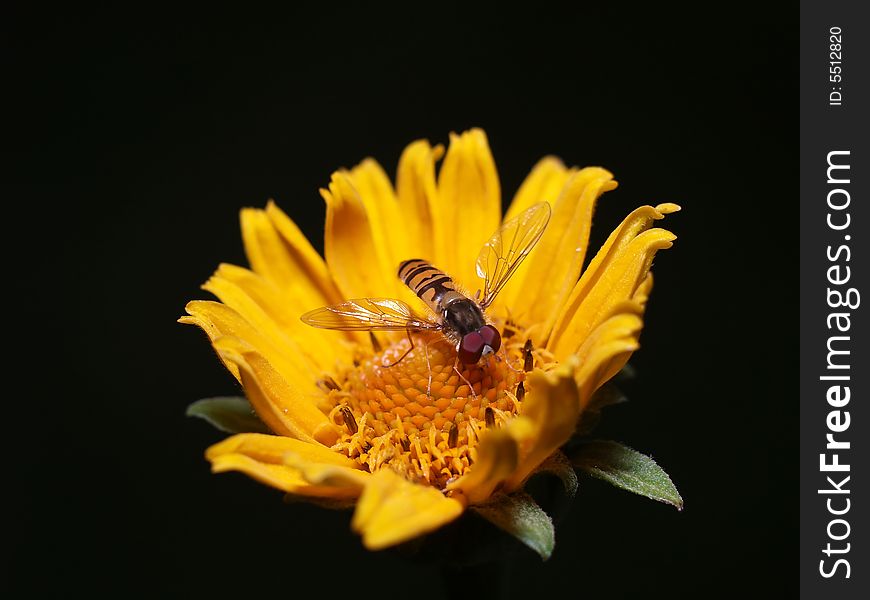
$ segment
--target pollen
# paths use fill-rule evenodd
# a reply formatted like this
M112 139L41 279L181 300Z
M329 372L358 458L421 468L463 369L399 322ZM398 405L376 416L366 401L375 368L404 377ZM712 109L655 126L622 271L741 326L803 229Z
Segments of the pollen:
M372 345L373 351L362 357L337 380L334 388L325 388L327 413L343 434L333 447L372 472L387 466L410 480L443 488L454 479L464 474L474 461L478 439L487 428L499 427L516 415L521 408L515 391L524 379L522 338L515 344L505 344L505 350L482 360L477 365L463 365L457 362L455 348L439 334L414 334L412 340L404 338L389 345Z

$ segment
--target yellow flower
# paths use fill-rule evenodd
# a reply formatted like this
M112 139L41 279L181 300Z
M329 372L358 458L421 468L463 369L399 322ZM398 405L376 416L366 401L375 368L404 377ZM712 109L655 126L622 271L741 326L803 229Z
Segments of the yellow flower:
M487 318L502 332L504 353L456 371L456 350L439 333L413 333L414 347L399 363L389 367L411 348L405 332L376 334L316 329L300 321L300 315L312 309L354 298L395 298L422 309L420 301L396 276L398 264L408 258L423 257L450 275L473 297L480 286L474 263L480 249L501 223L501 194L496 169L484 132L477 128L451 137L448 150L418 140L407 147L400 158L395 188L376 161L368 158L353 169L336 171L322 194L327 204L324 262L290 218L270 201L265 209L242 209L242 235L251 270L223 263L204 287L221 301L190 301L180 322L201 326L229 371L239 380L255 413L274 434L239 433L207 449L213 472L238 471L295 496L356 503L352 524L370 550L394 545L433 530L457 518L469 506L484 505L496 496L520 491L528 477L568 440L593 392L620 370L637 346L644 308L652 283L649 267L657 250L670 247L675 235L650 225L679 208L671 203L638 208L612 233L581 275L596 199L617 185L608 171L599 167L567 168L557 158L545 157L535 166L513 199L505 218L515 217L537 202L548 201L553 213L544 235L487 312Z

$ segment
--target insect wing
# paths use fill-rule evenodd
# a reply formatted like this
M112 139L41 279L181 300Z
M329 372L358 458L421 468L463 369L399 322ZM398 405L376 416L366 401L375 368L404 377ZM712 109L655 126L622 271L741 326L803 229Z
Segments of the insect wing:
M438 329L439 326L415 314L407 304L398 300L386 298L364 298L351 300L335 305L318 308L302 315L301 320L307 324L318 328L360 331L394 331L411 329L428 330Z
M484 292L481 306L485 308L491 304L497 295L542 236L550 218L551 210L548 202L541 202L534 205L518 216L504 223L500 229L484 244L476 263L477 273L484 281Z

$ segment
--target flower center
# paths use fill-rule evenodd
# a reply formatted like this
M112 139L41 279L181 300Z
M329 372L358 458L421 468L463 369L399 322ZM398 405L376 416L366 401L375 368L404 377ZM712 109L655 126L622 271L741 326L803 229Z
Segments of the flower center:
M413 349L407 337L395 342L381 352L361 358L357 366L347 371L342 382L329 392L330 417L344 432L333 448L356 460L371 471L387 466L415 481L427 482L442 489L454 478L461 476L473 462L478 438L487 427L498 427L517 413L523 392L516 393L524 380L522 342L506 343L504 351L484 359L474 366L457 363L455 348L439 334L413 334Z

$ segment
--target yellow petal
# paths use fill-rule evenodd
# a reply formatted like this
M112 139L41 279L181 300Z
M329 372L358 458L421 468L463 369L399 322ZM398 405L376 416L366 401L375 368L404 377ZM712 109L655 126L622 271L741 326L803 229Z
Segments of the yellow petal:
M265 210L267 216L286 244L286 248L293 260L307 274L309 279L323 297L327 303L337 303L343 301L323 259L313 247L292 219L284 212L270 199Z
M544 345L558 313L580 276L588 244L594 208L597 200L604 192L614 189L617 185L609 171L596 167L589 167L572 174L554 205L552 215L547 229L529 258L520 268L509 285L507 300L514 316L526 323L542 323L540 327L535 329L534 341L537 346Z
M585 297L566 326L560 330L561 337L553 350L557 358L562 358L572 351L574 347L620 303L633 296L637 288L646 276L656 250L670 248L675 236L668 231L656 228L647 231L640 235L627 246L624 253L613 262L607 272L602 275Z
M633 298L641 307L645 306L653 286L653 275L651 271L639 286L634 295Z
M208 333L212 342L223 336L232 336L243 340L266 359L283 378L297 389L307 394L317 394L316 379L312 375L310 366L298 359L298 355L293 353L296 343L282 337L275 327L268 324L268 318L260 311L256 318L263 329L259 329L226 304L210 301L192 301L187 304L186 309L190 316L179 319L181 323L198 325ZM252 305L248 312L258 312Z
M328 446L333 444L338 437L337 429L315 405L287 382L263 356L242 340L232 337L221 337L214 341L214 347L222 358L235 364L239 367L242 383L249 401L261 419L276 433L309 442L317 441Z
M305 496L323 498L355 498L358 494L358 490L353 488L322 485L313 485L307 482L297 470L282 464L263 463L243 454L225 454L212 458L212 472L217 473L232 471L239 471L260 482L286 492Z
M406 225L400 214L398 200L388 177L378 162L371 158L367 158L351 170L350 175L354 186L357 190L371 220L374 235L377 241L383 241L383 251L388 261L388 265L394 278L399 264L408 257Z
M522 406L522 416L509 423L508 430L520 443L520 460L516 469L505 484L505 490L509 491L519 488L535 468L569 439L575 430L581 409L578 391L574 376L578 364L576 359L572 357L551 372L536 370L529 375L526 397Z
M242 232L246 254L253 270L260 275L273 282L281 289L299 298L302 305L314 307L328 304L328 296L321 287L328 285L316 275L322 266L317 264L320 259L310 247L302 251L299 246L308 246L307 241L301 235L291 243L281 236L264 210L249 208L244 208L240 213Z
M346 464L331 464L324 462L313 462L307 459L305 455L290 451L284 454L283 461L285 465L297 469L305 480L314 485L325 485L333 487L355 488L359 493L371 477L370 473L361 470L356 463Z
M325 252L327 264L344 298L377 297L397 297L401 292L397 275L398 263L394 264L388 247L389 239L383 223L377 214L373 214L367 207L373 202L365 202L354 184L351 174L346 171L339 171L333 174L328 190L321 189L321 193L327 204L325 239Z
M206 452L206 458L210 461L220 456L231 454L243 454L259 462L273 464L287 464L299 470L297 464L288 464L285 460L286 453L293 453L298 463L302 461L313 464L322 464L352 468L356 467L356 463L345 456L322 445L283 436L254 433L244 433L234 435L210 447Z
M580 344L588 333L620 303L633 297L640 285L645 280L655 253L660 249L669 248L676 237L668 231L660 229L647 230L654 219L662 219L665 214L680 209L676 205L666 204L655 208L647 206L636 210L614 231L583 274L568 298L556 322L547 345L558 359L564 359Z
M478 504L489 498L498 486L514 472L517 467L519 459L519 452L516 439L507 431L502 429L491 429L484 432L476 449L476 459L467 473L447 486L448 490L461 491L471 505Z
M288 309L287 304L291 296L283 293L274 283L248 269L226 263L221 262L211 279L218 278L234 284L266 312L284 331L288 331L288 326L291 322L299 320L292 307Z
M459 517L464 509L464 504L459 499L446 497L433 487L411 483L389 469L381 469L370 477L358 502L352 522L353 529L362 534L364 545L371 550L382 549L414 538L436 529Z
M287 356L295 357L303 368L307 383L312 383L315 378L310 375L334 369L338 360L350 361L349 347L336 343L336 339L327 337L324 332L304 324L299 317L304 311L288 294L282 294L275 285L247 269L223 264L203 287L219 298L222 302L236 311L258 331L266 337Z
M260 434L238 434L210 447L205 457L215 465L215 470L240 470L284 491L298 494L329 497L357 497L368 474L358 470L357 464L346 457L319 444L314 444L286 437ZM351 486L346 483L347 477L342 480L336 477L329 479L323 476L313 481L308 472L334 470L357 474L362 480L355 480ZM286 459L292 455L292 462Z
M604 321L587 337L576 353L581 365L576 374L576 380L580 389L580 403L583 408L593 393L621 369L631 354L638 346L638 337L643 325L642 315L643 307L634 301L620 306L621 314L617 314Z
M439 204L433 215L435 223L435 241L438 259L437 266L453 276L471 295L482 285L475 271L475 261L483 245L498 227L501 221L501 195L498 175L485 133L479 129L472 129L460 135L451 134L450 144L438 177Z
M438 209L438 199L435 175L435 164L444 153L443 146L431 147L428 141L420 140L412 143L404 150L400 158L397 174L397 191L399 208L404 222L403 226L406 231L407 255L403 260L411 258L420 258L440 265L434 246L435 235L444 235L441 231L436 233L434 229L434 214Z
M575 169L570 170L565 167L561 160L553 156L546 156L537 163L524 180L513 199L505 216L505 221L514 218L537 202L547 201L553 206L561 193L565 183L570 175L574 173Z
M200 327L206 334L212 343L224 334L209 319L203 319L193 316L187 316L183 316L178 319L178 323L194 325ZM220 360L232 375L239 381L241 381L240 372L236 364L219 356ZM188 302L188 313L190 304Z

